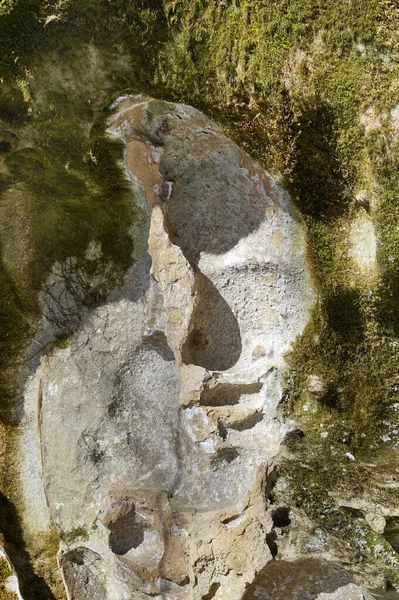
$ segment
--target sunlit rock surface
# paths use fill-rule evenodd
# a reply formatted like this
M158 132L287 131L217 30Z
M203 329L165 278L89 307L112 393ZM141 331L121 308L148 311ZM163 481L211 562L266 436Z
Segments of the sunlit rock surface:
M267 467L276 455L289 424L283 424L278 414L285 354L306 325L315 297L307 260L304 228L286 193L212 122L192 107L165 103L139 96L123 98L115 105L108 132L126 142L126 170L148 219L132 231L135 247L132 265L121 288L111 293L106 303L92 310L64 348L54 349L41 363L26 387L26 420L23 437L23 485L31 532L41 533L53 522L62 537L59 561L69 598L76 600L171 599L251 598L245 590L274 555L269 535L274 525L265 492Z

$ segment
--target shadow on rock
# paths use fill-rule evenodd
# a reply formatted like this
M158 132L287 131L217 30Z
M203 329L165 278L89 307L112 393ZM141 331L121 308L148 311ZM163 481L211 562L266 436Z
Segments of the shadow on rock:
M184 149L177 157L175 171L172 166L167 172L168 178L174 182L173 193L167 216L168 227L172 241L180 247L189 262L197 264L202 252L217 255L222 254L233 248L240 240L256 230L266 217L266 207L274 202L267 196L269 183L266 177L264 181L257 172L251 178L247 170L241 167L241 156L237 148L226 140L226 144L221 145L220 151L212 153L211 149L200 159L185 155ZM182 173L176 174L178 168Z
M199 298L190 326L191 331L183 347L182 356L185 364L195 364L209 370L222 371L229 369L237 362L241 354L242 348L241 335L237 319L229 305L210 280L200 272L195 273Z
M295 158L290 175L289 190L295 198L302 213L313 217L317 220L326 222L333 221L346 213L349 207L350 195L350 184L349 175L345 167L339 159L338 140L336 120L334 109L317 97L301 107L301 113L299 118L295 118L288 106L285 117L289 123L288 137L295 140Z
M0 530L4 538L4 547L14 567L18 577L20 589L24 600L55 600L54 596L43 578L35 574L24 542L20 518L14 505L4 494L0 493Z
M332 562L313 559L306 559L292 562L282 560L269 562L261 571L245 593L242 600L294 600L300 597L303 600L315 600L320 593L333 593L339 588L354 582L349 574L340 566Z

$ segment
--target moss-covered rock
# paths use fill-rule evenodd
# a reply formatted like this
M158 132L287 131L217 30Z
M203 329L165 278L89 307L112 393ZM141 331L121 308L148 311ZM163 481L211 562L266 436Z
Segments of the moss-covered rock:
M104 134L107 108L117 94L141 91L192 104L216 118L241 145L276 174L292 194L306 222L309 234L309 251L319 288L319 301L312 320L286 360L289 366L283 408L287 417L294 418L301 433L294 450L314 467L317 454L339 457L339 461L323 459L323 485L331 494L344 466L354 477L344 477L345 487L356 495L359 485L379 477L357 463L376 464L381 477L394 476L398 444L399 290L398 133L399 7L388 0L345 1L281 0L271 3L249 0L176 0L127 2L4 0L0 2L0 144L0 230L2 259L0 265L0 415L3 422L15 427L23 413L19 398L20 359L41 319L40 290L53 286L55 262L73 296L74 313L55 318L55 343L64 346L86 306L101 302L109 290L122 281L132 253L131 226L140 217L121 169L122 147ZM304 509L313 517L323 501L304 488ZM317 397L308 386L312 377L319 378L325 391ZM372 254L372 268L363 268L361 242ZM5 446L5 461L15 469L17 465L11 446ZM92 260L86 253L94 242L102 252ZM392 489L383 502L394 505L397 499ZM363 551L364 560L375 562L375 553ZM376 545L365 535L365 549ZM347 453L356 459L347 466Z

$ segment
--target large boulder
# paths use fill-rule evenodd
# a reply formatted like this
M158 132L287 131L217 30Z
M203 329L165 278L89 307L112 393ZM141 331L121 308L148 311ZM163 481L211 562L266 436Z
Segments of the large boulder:
M135 600L151 597L169 599L240 598L250 581L273 558L266 538L272 527L264 489L267 466L277 453L288 427L278 415L285 354L307 323L315 296L307 259L304 225L287 195L270 176L203 114L192 108L139 96L120 99L109 122L109 132L126 143L126 171L148 220L134 229L135 255L123 286L111 294L106 302L89 313L66 347L55 349L44 358L26 389L25 455L22 474L32 529L45 529L51 520L62 536L59 562L70 599Z

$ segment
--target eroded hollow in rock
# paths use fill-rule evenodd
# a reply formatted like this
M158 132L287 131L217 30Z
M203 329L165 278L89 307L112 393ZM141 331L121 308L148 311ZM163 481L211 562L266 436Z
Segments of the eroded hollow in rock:
M159 330L151 331L145 335L143 342L144 345L154 350L166 361L170 362L174 360L174 356L173 352L167 342L166 336L164 332Z
M291 521L289 517L290 509L287 507L280 507L273 510L272 515L273 523L275 527L280 527L278 528L286 527L290 525Z
M266 483L265 496L270 503L270 504L274 504L275 498L273 492L274 489L276 485L278 478L278 472L276 467L274 467L270 473L267 473L267 479Z
M180 246L187 259L192 263L197 263L201 253L222 254L234 247L242 239L257 229L264 218L265 202L263 196L254 194L248 202L248 179L244 176L241 167L239 151L220 138L207 135L205 143L203 135L198 138L202 148L207 145L211 150L212 146L219 152L208 152L204 155L195 157L195 147L191 156L187 156L186 145L176 145L175 150L178 154L178 159L173 161L164 156L160 164L161 173L164 178L175 182L173 196L168 213L169 228L174 234L174 242ZM184 177L180 176L184 167Z
M270 550L273 559L277 556L278 552L278 547L276 542L277 538L277 533L273 530L267 534L266 537L266 542Z
M137 519L135 507L133 506L130 511L120 517L107 525L110 531L109 542L111 550L118 556L122 556L128 553L130 550L138 548L144 542L144 533L147 528L145 522Z
M250 384L235 385L227 384L219 384L212 388L204 388L201 394L200 403L203 406L208 406L215 407L235 405L239 403L241 396L246 395L250 395L258 393L262 387L262 383L257 382Z

